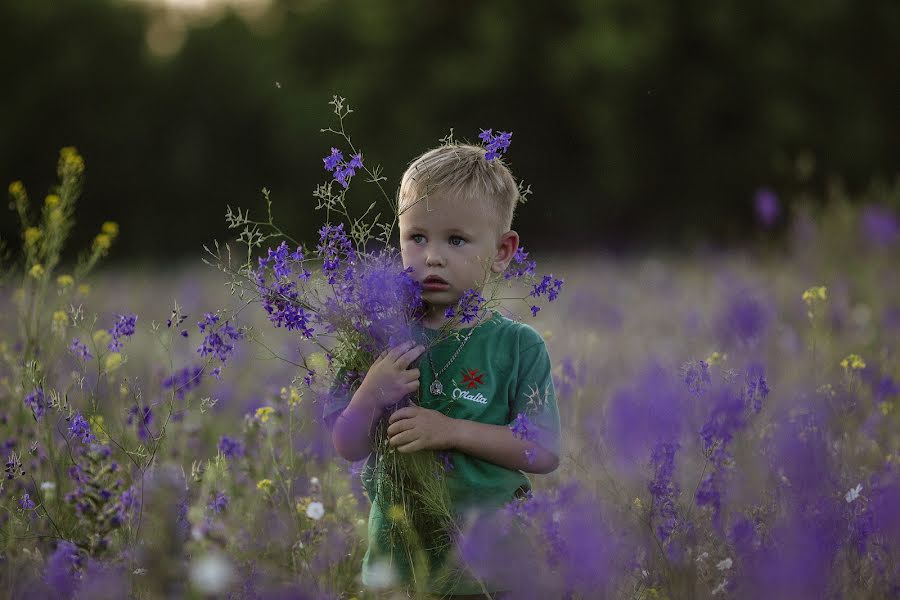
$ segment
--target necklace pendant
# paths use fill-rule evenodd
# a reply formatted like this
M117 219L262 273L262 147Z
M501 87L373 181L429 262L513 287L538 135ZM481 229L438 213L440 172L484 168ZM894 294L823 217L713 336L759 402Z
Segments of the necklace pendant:
M443 386L439 380L434 380L431 384L429 390L432 395L436 397L443 395Z

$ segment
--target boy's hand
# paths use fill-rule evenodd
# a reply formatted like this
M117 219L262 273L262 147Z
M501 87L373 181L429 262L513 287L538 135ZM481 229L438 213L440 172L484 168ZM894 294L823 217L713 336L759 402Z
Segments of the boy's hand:
M359 390L364 392L380 409L397 403L405 396L418 390L420 373L418 368L408 368L425 350L424 346L418 345L411 341L407 341L384 353L377 358L368 371L365 376Z
M387 432L391 446L397 447L398 451L405 453L421 450L446 450L452 447L453 419L437 411L416 406L410 406L398 410L391 415Z

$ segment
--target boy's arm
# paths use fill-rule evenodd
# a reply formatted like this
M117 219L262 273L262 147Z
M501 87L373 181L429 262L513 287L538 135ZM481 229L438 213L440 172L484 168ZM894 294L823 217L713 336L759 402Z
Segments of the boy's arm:
M349 405L339 414L332 430L332 439L335 449L340 456L349 461L354 462L366 457L371 451L373 430L382 409L359 387L354 394Z
M510 469L516 469L531 473L546 474L555 470L559 464L559 458L535 442L517 438L508 426L494 425L461 419L453 419L452 428L452 446L456 450Z

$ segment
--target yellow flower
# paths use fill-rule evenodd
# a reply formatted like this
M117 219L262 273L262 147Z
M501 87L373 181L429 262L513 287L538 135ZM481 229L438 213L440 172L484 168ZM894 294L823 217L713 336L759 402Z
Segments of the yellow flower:
M328 360L324 353L325 352L315 352L306 359L306 364L309 369L316 373L324 373L328 368Z
M109 437L105 432L104 417L101 415L94 415L89 418L92 433L97 437L97 441L101 443L106 443L109 441Z
M860 370L866 368L866 364L860 356L856 354L850 354L845 358L841 361L840 366L846 371L851 371Z
M53 208L50 213L50 218L49 218L51 225L58 225L63 219L63 214L60 208Z
M639 497L635 497L632 502L634 508L639 511L643 510L643 504L640 498Z
M256 410L255 417L261 421L262 423L266 423L274 412L274 408L267 406L265 407L261 407Z
M74 284L74 280L72 276L67 274L59 275L56 280L58 285L65 288Z
M883 415L886 416L891 413L894 407L893 403L885 401L879 404L879 407Z
M387 515L392 521L400 522L402 523L406 521L407 517L404 508L398 504L394 504L389 507Z
M26 245L30 247L35 245L42 236L42 231L37 227L28 227L24 233L24 237Z
M75 148L70 146L62 148L60 152L60 157L58 167L61 176L71 175L76 176L81 174L84 170L84 161Z
M112 340L110 333L104 329L95 331L92 335L93 341L99 346L105 346Z
M827 288L824 286L814 286L804 291L802 298L807 305L811 306L816 303L821 301L823 302L827 300Z
M725 354L715 351L706 359L707 365L713 366L723 362L727 360L727 354Z
M115 370L121 366L123 359L121 354L117 352L112 352L105 357L104 364L105 368L107 372L111 372Z
M52 318L51 329L54 333L64 333L66 325L68 324L68 316L66 312L62 310L57 310L52 314Z
M60 197L55 194L50 194L45 197L45 206L49 208L53 208L59 205L60 201Z
M108 221L104 222L101 228L102 233L107 235L111 237L116 237L119 232L119 226L117 222Z
M263 479L258 481L256 485L257 489L266 493L269 493L273 485L272 480L268 479Z
M24 194L25 190L23 183L19 180L18 180L11 183L8 188L9 194L15 197L20 196Z
M280 396L283 400L287 400L290 406L295 406L299 404L302 399L302 395L299 389L292 386L290 388L284 387L281 390Z
M34 264L29 271L29 275L35 279L39 279L43 277L45 273L44 267L40 264Z
M80 284L77 289L78 293L82 296L86 296L89 294L90 290L91 289L89 284Z
M97 250L104 251L108 250L111 244L111 239L109 235L102 233L96 236L93 243L95 251Z

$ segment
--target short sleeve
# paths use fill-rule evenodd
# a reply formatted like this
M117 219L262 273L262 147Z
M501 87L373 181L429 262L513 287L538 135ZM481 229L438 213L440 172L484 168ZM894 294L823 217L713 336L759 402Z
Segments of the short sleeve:
M327 391L323 394L322 401L322 418L328 429L332 430L338 417L349 404L353 394L359 383L359 379L354 371L349 371L343 368L339 368L331 385Z
M527 436L558 457L560 453L560 420L551 371L551 360L544 341L532 327L526 326L519 342L519 365L516 389L510 412L510 424L517 420L519 414L523 414L527 420L524 425L527 431Z

